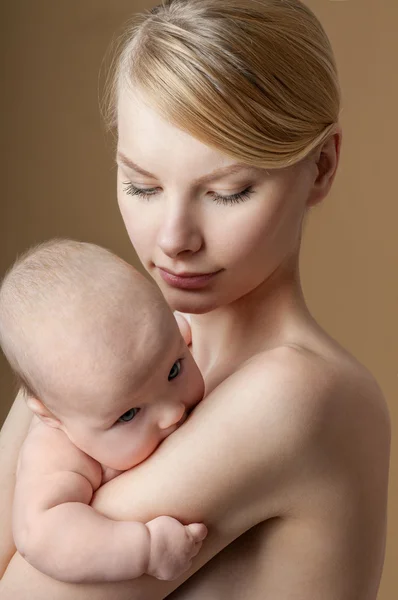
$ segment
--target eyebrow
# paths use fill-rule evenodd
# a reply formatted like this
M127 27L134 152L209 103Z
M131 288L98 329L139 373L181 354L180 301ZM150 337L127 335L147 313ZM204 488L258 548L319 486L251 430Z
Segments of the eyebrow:
M210 173L197 179L192 183L196 184L200 184L208 182L229 174L237 173L243 170L257 170L253 166L242 163L235 163L235 164L217 169ZM122 152L118 151L117 155L117 159L127 167L143 175L151 178L158 179L156 176L145 170L128 158Z

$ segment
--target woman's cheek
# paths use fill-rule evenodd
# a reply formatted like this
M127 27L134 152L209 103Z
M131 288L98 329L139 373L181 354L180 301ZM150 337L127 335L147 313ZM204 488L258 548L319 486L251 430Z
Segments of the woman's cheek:
M136 252L140 259L144 259L146 252L146 247L148 243L148 239L145 238L146 231L144 227L140 229L135 222L135 224L126 222L126 228L131 242Z
M118 202L121 215L125 226L134 248L139 241L139 229L137 226L140 221L139 216L134 214L135 212L132 208L127 199L119 196Z

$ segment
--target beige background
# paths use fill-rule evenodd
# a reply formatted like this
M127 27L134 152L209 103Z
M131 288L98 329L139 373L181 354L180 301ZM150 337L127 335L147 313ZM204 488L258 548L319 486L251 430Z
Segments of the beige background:
M111 138L105 136L98 109L98 87L100 67L112 38L132 12L156 4L152 1L116 0L14 0L0 3L2 89L0 107L2 137L1 154L0 245L0 275L18 253L33 243L55 236L68 236L105 245L132 262L135 258L117 210ZM308 4L321 19L333 43L338 61L344 97L342 120L344 135L341 164L333 191L321 207L315 210L307 225L302 258L304 288L310 307L323 326L371 369L381 384L389 403L393 425L397 424L398 359L397 346L398 252L397 231L398 209L396 185L398 124L397 114L398 100L398 3L394 0L308 0ZM397 447L393 438L390 489L389 530L387 554L379 600L392 600L397 597L398 515ZM13 397L13 383L5 361L0 358L0 421L4 418Z

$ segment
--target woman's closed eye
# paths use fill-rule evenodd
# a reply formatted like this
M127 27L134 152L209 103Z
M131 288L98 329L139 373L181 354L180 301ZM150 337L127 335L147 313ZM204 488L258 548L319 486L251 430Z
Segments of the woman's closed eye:
M209 192L209 195L214 199L217 204L231 204L243 202L249 198L254 191L253 186L249 186L240 192L233 194L224 196L214 192ZM128 195L137 196L146 200L150 200L151 197L157 195L158 192L158 188L148 188L144 189L136 187L132 182L122 182L126 186L123 191Z

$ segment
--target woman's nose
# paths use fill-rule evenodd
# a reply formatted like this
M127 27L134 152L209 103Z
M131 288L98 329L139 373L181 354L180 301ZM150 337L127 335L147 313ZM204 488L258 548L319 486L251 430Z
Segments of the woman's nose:
M160 429L165 430L172 426L177 424L183 418L185 411L185 405L181 403L173 403L169 404L165 404L161 407L158 422Z
M159 230L157 243L163 253L171 258L175 258L180 254L184 252L197 253L200 249L203 242L198 222L194 214L181 210L178 213L174 212L163 216L162 222Z

